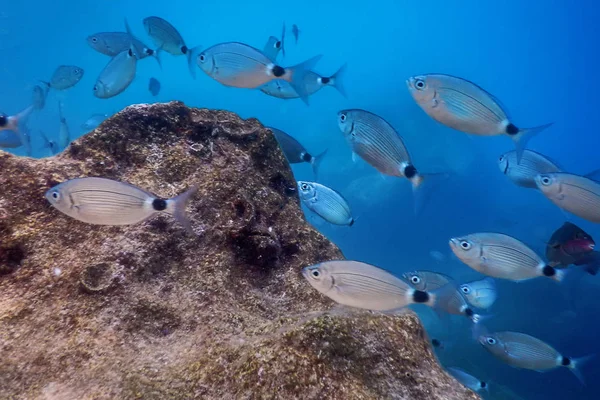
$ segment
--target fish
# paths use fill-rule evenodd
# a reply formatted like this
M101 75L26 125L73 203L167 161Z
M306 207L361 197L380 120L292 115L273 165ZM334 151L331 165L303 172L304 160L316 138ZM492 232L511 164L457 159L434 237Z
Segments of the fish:
M495 302L497 298L497 291L494 279L488 277L483 279L466 283L459 286L460 291L461 291L469 304L474 307L481 309L489 309Z
M578 359L566 357L548 344L537 338L523 333L517 332L503 331L505 332L485 333L479 337L479 343L489 352L494 356L505 363L513 367L538 371L543 372L560 367L566 367L577 377L580 382L584 383L584 380L578 368L590 359L591 356L583 357Z
M246 44L237 42L227 42L215 45L201 52L197 58L197 64L207 75L226 86L241 88L254 89L258 88L273 80L281 79L290 83L292 87L303 101L308 104L308 94L304 83L306 74L311 71L322 56L318 55L296 66L284 68L276 64L260 50Z
M316 93L324 87L329 86L336 88L341 95L347 98L347 96L344 84L344 79L346 72L347 65L345 64L330 77L323 76L313 71L307 72L304 79L305 92L310 96ZM259 89L265 94L285 100L290 99L295 99L300 97L289 82L281 79L269 81Z
M591 222L600 223L600 183L587 177L563 172L559 173L538 174L535 179L536 184L542 193L553 203L560 208Z
M21 138L17 133L11 130L0 130L0 148L17 148L23 145Z
M82 68L75 66L66 65L62 65L57 67L52 76L49 82L41 81L43 83L49 88L57 90L65 90L70 88L74 86L83 78L84 72Z
M456 367L448 367L447 369L450 374L463 385L474 392L487 391L489 390L489 386L487 382L478 379L472 375L461 369Z
M505 109L495 97L474 83L458 77L442 74L427 74L411 77L406 82L410 93L415 101L430 117L444 125L462 132L484 136L507 135L513 140L516 148L517 163L520 163L523 152L529 140L553 124L551 123L532 128L518 128L510 119Z
M285 35L286 27L285 29L285 22L282 29L281 40L274 36L270 36L265 45L263 52L271 61L275 62L280 52L284 55L282 56L285 57Z
M86 132L88 132L94 129L100 125L103 121L107 119L110 115L106 114L93 114L81 125L81 129L85 131Z
M422 271L414 271L408 272L403 274L402 277L407 280L412 287L419 290L424 291L433 291L445 286L451 282L453 282L452 278L448 276L443 274L430 271L420 270Z
M552 161L546 157L540 154L530 150L524 150L520 162L517 162L517 157L516 150L506 153L499 157L498 164L499 168L512 182L521 187L538 189L534 178L540 174L561 172L561 169Z
M165 51L175 56L185 55L187 58L188 66L191 76L195 79L196 75L195 66L194 68L195 55L200 48L200 46L189 49L184 40L176 28L166 20L156 16L152 16L144 19L143 24L148 35L152 40L158 49L157 51Z
M426 178L442 177L446 174L422 174L414 165L402 138L390 124L378 115L359 109L349 109L338 112L338 125L345 137L354 155L358 156L383 174L399 177L405 177L411 182L415 196L415 211L418 212L425 202L423 195L424 191L419 189Z
M63 103L59 101L59 108L60 124L58 144L59 149L63 150L71 143L71 138L69 128L65 117L63 113Z
M343 225L352 226L355 222L349 205L345 198L338 192L324 185L314 182L298 181L297 185L300 197L304 204L312 211L328 222L337 225Z
M100 74L93 88L94 96L104 99L113 97L123 92L131 83L135 77L137 60L132 49L120 53L112 59L105 67Z
M592 275L596 275L600 269L600 253L595 250L595 242L589 234L576 225L570 222L566 222L554 232L546 246L546 257L550 265L559 268L565 268L571 265L581 266L587 272Z
M160 82L156 79L152 77L151 77L149 81L149 87L148 87L150 92L153 96L157 96L159 94L161 86Z
M293 24L292 29L292 33L295 39L295 43L297 46L298 42L300 31L297 25L295 24Z
M357 308L378 311L389 311L401 309L411 304L422 304L431 305L435 304L435 295L414 289L404 281L384 270L372 265L356 261L344 260L337 260L324 262L303 268L302 273L304 277L313 288L340 304Z
M32 105L23 110L15 115L10 116L4 113L0 113L0 132L7 131L11 131L18 135L20 135L19 125L28 118L32 111L36 108ZM6 135L7 138L11 135Z
M26 156L31 157L32 153L31 136L31 132L27 123L23 123L19 130L19 134L21 143L24 148L25 148L25 152Z
M485 275L497 278L515 281L522 281L544 276L559 282L564 278L565 272L546 264L541 257L519 240L507 235L498 233L477 233L450 239L449 244L452 251L461 261L473 269Z
M50 150L51 154L53 155L57 154L60 150L60 149L57 142L48 138L46 134L44 132L40 131L40 135L42 138L44 142L42 149L46 149Z
M33 90L32 97L32 104L35 110L40 110L44 108L47 95L49 91L49 87L45 85L44 86L44 87L37 85L35 85Z
M301 163L305 162L310 164L312 166L315 177L317 177L319 168L328 150L326 150L316 156L312 156L304 147L303 145L294 138L281 130L275 128L269 127L278 142L281 149L289 163Z
M47 191L45 197L53 207L70 217L86 223L100 225L130 225L139 223L146 220L156 214L165 213L174 216L177 221L191 232L191 224L185 212L187 204L197 190L195 186L176 197L171 199L163 199L133 185L126 183L99 177L88 177L68 180L57 185Z

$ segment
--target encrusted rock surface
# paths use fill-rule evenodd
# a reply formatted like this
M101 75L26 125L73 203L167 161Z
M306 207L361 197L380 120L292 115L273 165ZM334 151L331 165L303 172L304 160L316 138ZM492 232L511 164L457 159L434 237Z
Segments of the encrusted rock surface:
M308 285L299 272L304 265L342 257L339 250L304 221L290 170L271 133L256 120L242 120L230 112L190 109L179 103L130 106L56 156L39 160L20 158L0 151L0 399L362 399L389 398L413 400L478 399L441 370L424 338L423 329L414 315L389 316L340 310ZM169 216L158 216L136 226L112 227L88 225L63 215L48 204L43 195L48 188L64 180L88 176L100 176L129 182L166 198L197 184L200 190L188 208L196 235L189 235Z

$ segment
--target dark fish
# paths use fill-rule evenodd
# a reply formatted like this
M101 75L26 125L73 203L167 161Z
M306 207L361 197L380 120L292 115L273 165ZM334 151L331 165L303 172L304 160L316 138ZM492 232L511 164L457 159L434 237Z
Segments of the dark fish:
M43 82L50 88L58 90L64 90L72 87L76 85L82 78L84 74L84 70L80 67L74 66L60 65L54 72L49 82Z
M281 130L274 128L269 128L273 133L277 140L285 156L289 163L301 163L305 162L311 164L316 178L317 177L319 167L327 151L327 150L316 156L312 156L304 147L304 146L291 136Z
M161 86L160 82L156 79L152 77L151 77L149 81L149 90L153 96L157 96L159 94Z
M597 260L597 252L594 251L595 243L592 237L586 232L571 222L566 222L553 233L546 247L546 257L550 265L561 268L565 268L571 265L578 265L583 266L588 273L595 275L600 267L600 263Z
M299 37L300 31L297 25L295 24L293 24L292 29L292 33L295 39L295 44L297 45Z
M36 85L33 90L32 98L32 102L34 109L39 110L43 109L45 105L46 98L49 91L49 87L45 85L45 87L40 86Z

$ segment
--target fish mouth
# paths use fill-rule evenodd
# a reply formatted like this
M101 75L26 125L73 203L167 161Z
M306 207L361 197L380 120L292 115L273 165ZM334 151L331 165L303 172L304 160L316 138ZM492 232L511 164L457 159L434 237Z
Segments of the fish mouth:
M459 240L456 238L452 238L449 240L449 244L451 248L454 248L458 246L459 244Z
M405 81L407 86L408 87L410 88L414 87L414 81L415 81L414 77L411 77Z

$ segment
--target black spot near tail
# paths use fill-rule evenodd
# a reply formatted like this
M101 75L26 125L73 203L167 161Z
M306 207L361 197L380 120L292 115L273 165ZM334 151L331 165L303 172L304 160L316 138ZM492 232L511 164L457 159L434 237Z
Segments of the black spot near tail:
M556 274L556 269L548 265L546 265L543 269L542 271L544 275L544 276L549 277L555 276Z
M327 77L321 77L321 83L324 85L328 85L331 80L331 78Z
M506 128L506 133L510 135L516 135L520 131L518 127L511 123L509 123Z
M572 363L572 361L567 357L563 357L561 363L561 365L567 367L571 365Z
M474 315L474 311L472 309L468 308L466 308L464 312L465 312L465 315L469 317L473 317Z
M414 303L426 303L429 301L430 297L429 293L419 290L415 290L413 294L413 299Z
M284 75L285 73L285 69L280 66L277 66L277 65L273 67L272 71L274 76L276 77L280 77Z
M164 211L167 207L167 201L163 199L154 199L152 205L155 211Z
M303 161L307 162L311 162L313 158L309 153L304 153L302 156Z
M441 346L441 342L437 339L432 339L431 342L432 346L436 348L439 348Z
M407 179L411 179L418 174L417 169L412 165L407 165L404 170L404 175Z
M355 219L353 218L350 223L349 225L350 227L354 225L355 221Z
M181 50L183 54L188 54L186 53L190 50L186 47L188 46L186 46L185 45L181 47Z
M481 384L480 385L482 389L485 389L487 387L487 383L483 381L479 383Z

